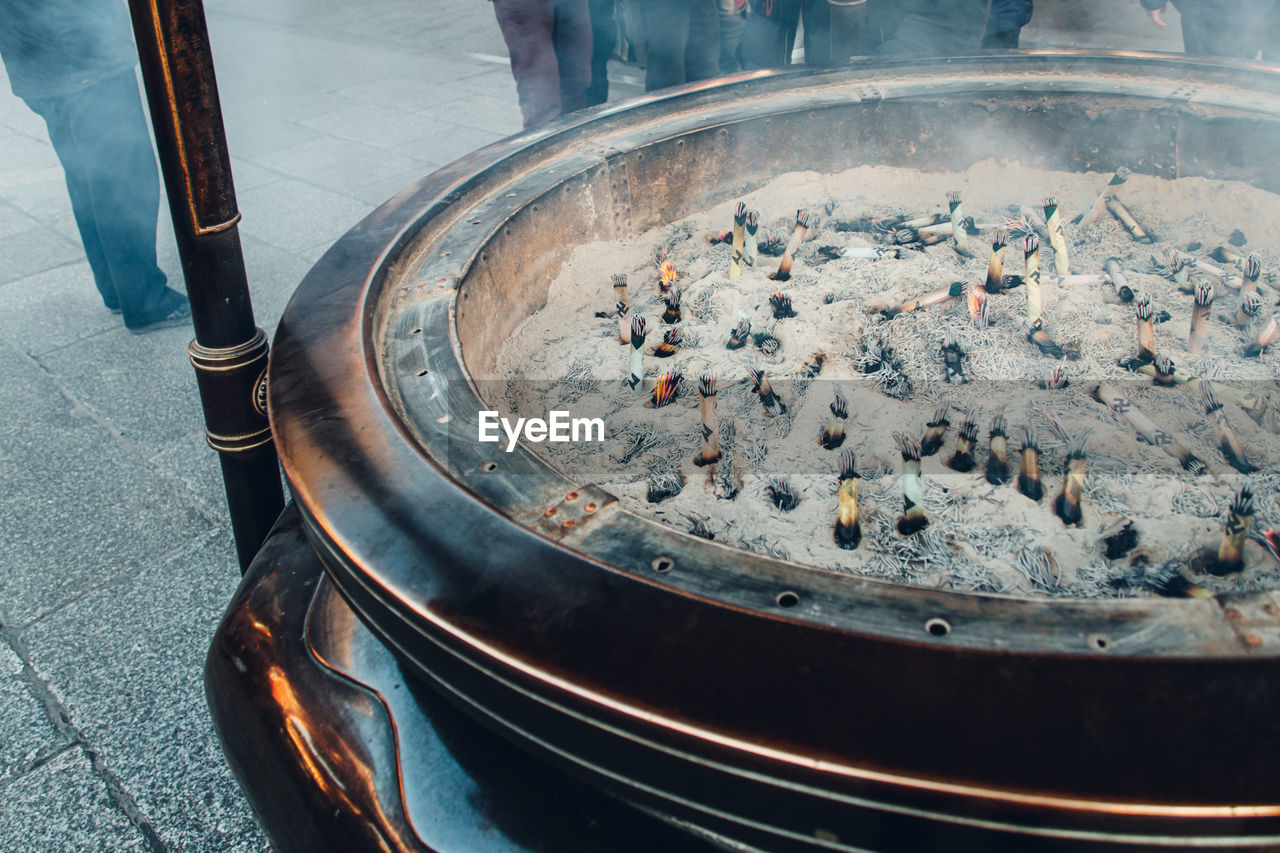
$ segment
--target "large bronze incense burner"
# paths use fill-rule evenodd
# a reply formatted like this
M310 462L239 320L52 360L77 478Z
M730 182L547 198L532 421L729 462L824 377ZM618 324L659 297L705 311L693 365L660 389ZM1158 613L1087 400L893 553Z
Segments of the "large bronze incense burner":
M763 75L597 111L489 147L432 175L378 209L327 252L294 295L274 344L269 381L271 425L307 538L342 597L394 651L404 669L515 743L633 804L720 843L761 850L950 849L1280 845L1280 594L1192 599L1035 600L937 590L819 572L682 534L622 510L607 491L567 478L522 447L510 453L476 441L477 412L489 408L474 377L490 374L499 344L542 302L570 244L626 237L730 199L787 170L831 172L866 163L955 170L998 155L1054 169L1234 179L1280 193L1280 73L1149 56L1034 54L920 62L868 62L840 72ZM243 628L233 610L218 642L227 650ZM230 684L233 672L213 664L210 684Z

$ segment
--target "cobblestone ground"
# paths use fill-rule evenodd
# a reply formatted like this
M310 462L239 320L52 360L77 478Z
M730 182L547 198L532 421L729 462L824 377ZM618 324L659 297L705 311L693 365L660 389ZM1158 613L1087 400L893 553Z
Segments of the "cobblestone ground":
M200 674L209 638L238 577L215 458L204 444L194 377L185 355L189 328L131 336L99 302L80 245L59 166L41 121L10 93L0 84L0 487L0 850L241 851L268 847L222 757L207 715ZM437 167L520 128L514 89L490 6L481 0L375 0L366 4L325 0L205 0L243 223L241 231L258 323L270 332L303 273L335 239L381 202ZM1136 2L1041 2L1024 47L1096 44L1178 50L1179 38L1149 29ZM161 218L160 259L175 284L180 270L167 218ZM615 96L636 94L638 71L620 65L611 71ZM1070 30L1083 22L1109 29L1084 38Z

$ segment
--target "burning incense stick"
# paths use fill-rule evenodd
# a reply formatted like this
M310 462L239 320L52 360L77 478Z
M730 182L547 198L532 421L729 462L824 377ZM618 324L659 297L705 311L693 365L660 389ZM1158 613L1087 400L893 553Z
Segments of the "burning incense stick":
M785 281L789 279L794 260L794 256L805 239L811 220L807 211L803 210L797 211L795 228L788 242L777 271L769 276L770 280Z
M1084 224L1092 224L1100 217L1109 200L1113 198L1118 188L1128 180L1131 175L1130 169L1121 166L1114 174L1095 201L1083 220Z
M1137 297L1135 304L1135 310L1137 334L1137 359L1143 363L1150 363L1155 359L1154 342L1154 329L1153 318L1154 314L1150 296L1144 293Z
M1239 438L1227 419L1225 410L1208 383L1201 383L1200 388L1202 401L1207 418L1213 425L1219 441L1219 446L1227 462L1238 471L1244 474L1254 473L1257 469L1248 460Z
M744 254L744 232L747 214L744 202L738 202L735 208L733 220L732 247L729 276L732 279L741 277Z
M1266 324L1262 327L1252 343L1247 346L1244 351L1244 356L1252 358L1260 357L1269 345L1273 342L1280 327L1280 311L1272 313Z
M902 482L904 509L904 514L897 519L896 528L901 535L911 535L918 532L928 525L928 520L925 515L923 500L923 484L921 474L921 448L915 441L899 433L893 434L903 459Z
M1054 358L1059 359L1066 357L1065 351L1051 339L1043 329L1032 325L1028 321L1023 321L1021 328L1027 339L1037 345L1041 352Z
M1039 448L1033 427L1029 425L1023 425L1020 429L1021 457L1021 464L1020 471L1017 481L1017 488L1020 493L1037 502L1043 497L1043 487L1041 481L1039 465Z
M732 332L726 348L732 350L740 349L745 345L750 336L751 326L750 320L744 316L740 320Z
M910 313L917 310L947 304L950 300L961 296L965 285L961 282L953 282L949 287L930 292L920 297L906 301L898 306L880 311L881 315L887 320L891 319L902 313Z
M1082 522L1081 500L1087 463L1085 452L1087 434L1078 434L1069 443L1062 491L1055 500L1055 511L1066 525L1081 526Z
M1051 246L1054 251L1054 264L1055 272L1060 276L1065 276L1070 273L1068 251L1063 232L1057 201L1052 195L1043 199L1044 213Z
M1241 289L1242 295L1252 293L1256 293L1258 289L1258 280L1261 275L1261 265L1260 258L1254 254L1250 254L1246 260L1243 267L1243 281Z
M664 312L661 318L663 323L670 324L681 322L681 304L683 293L682 289L678 288L672 288L666 294L664 298L665 306Z
M631 351L629 361L629 374L627 380L628 388L637 393L642 393L643 379L643 346L645 341L647 321L642 317L632 317L630 336Z
M852 450L844 450L840 457L839 467L838 515L834 533L835 543L844 550L851 550L857 547L861 538L859 519L858 494L859 477L855 465L855 458Z
M1117 258L1112 257L1105 262L1104 269L1111 284L1114 288L1119 299L1126 303L1133 301L1134 294Z
M985 285L985 289L995 293L1003 289L1003 263L1009 237L1008 232L1003 229L998 229L994 234Z
M652 403L654 408L660 408L672 402L676 397L682 378L682 374L678 372L672 372L659 376L652 391Z
M1155 370L1153 381L1155 385L1166 387L1172 387L1175 383L1175 363L1166 355L1158 355L1153 362Z
M1211 572L1218 575L1241 571L1243 567L1244 548L1253 517L1253 494L1248 486L1244 484L1233 498L1217 554L1216 566L1209 567Z
M790 318L796 316L790 297L784 294L778 290L767 299L771 307L773 315L776 319Z
M660 358L668 358L674 355L678 351L682 335L680 329L670 329L665 332L663 341L659 345L654 352L655 357Z
M1006 420L1003 414L997 414L992 418L989 428L989 441L990 451L986 465L985 474L986 481L994 485L1001 485L1009 481L1009 474L1007 458L1007 427Z
M964 384L968 381L963 370L963 360L966 354L959 344L953 332L947 332L941 351L941 355L944 362L946 379L950 384Z
M773 391L767 377L762 369L754 368L749 368L748 373L753 386L752 390L758 395L767 415L771 417L776 417L786 412L786 406Z
M820 445L826 449L834 449L840 447L845 439L845 424L848 414L848 405L846 400L837 389L830 407L831 415L821 434Z
M973 257L963 223L963 218L961 199L961 194L959 190L950 190L947 195L950 211L950 220L952 224L952 235L956 252L966 258Z
M946 461L947 466L953 470L963 473L967 473L973 470L975 463L973 452L976 443L977 429L973 411L966 413L957 436L955 453Z
M660 293L665 294L670 291L677 275L673 265L666 257L665 253L658 258L659 278L659 285Z
M745 234L743 254L743 260L746 265L754 267L758 259L757 238L759 219L759 211L752 210L747 213L745 225Z
M1257 292L1249 292L1244 295L1233 319L1233 325L1239 328L1248 328L1262 308L1262 300Z
M1155 242L1154 238L1148 233L1129 210L1116 197L1108 200L1106 204L1107 208L1136 242L1151 244Z
M785 478L779 477L773 479L766 488L770 500L782 511L791 511L798 505L799 499L790 483Z
M1066 373L1065 365L1059 364L1053 366L1044 382L1043 386L1045 390L1061 390L1067 388L1070 384L1069 379Z
M1041 315L1042 309L1039 246L1039 239L1034 235L1028 235L1023 240L1023 247L1025 263L1024 280L1026 288L1026 322L1036 329L1040 329L1042 325Z
M715 378L710 372L703 372L699 378L700 411L701 423L701 451L694 461L700 466L716 462L720 457L716 400L717 391Z
M1158 427L1139 409L1113 386L1103 381L1094 388L1093 396L1128 421L1147 442L1162 449L1169 455L1178 460L1183 469L1197 475L1204 473L1205 469L1204 463L1182 445L1169 433Z
M1208 334L1208 320L1214 295L1214 291L1211 284L1202 281L1196 283L1193 312L1192 310L1188 348L1191 353L1198 355L1203 354Z
M988 316L989 304L989 299L987 291L982 285L971 283L967 289L968 304L971 321L979 328L986 328L989 324Z
M945 404L936 410L933 419L927 423L926 430L917 451L917 455L931 456L938 452L942 445L945 432L950 423L947 416L949 406Z

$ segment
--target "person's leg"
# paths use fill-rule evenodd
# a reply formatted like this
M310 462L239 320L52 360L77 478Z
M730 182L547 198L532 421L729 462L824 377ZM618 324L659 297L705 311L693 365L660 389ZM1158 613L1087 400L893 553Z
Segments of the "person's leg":
M590 0L589 6L592 40L591 81L586 93L586 105L591 106L606 102L608 98L608 61L617 46L617 27L615 17L615 0Z
M45 121L51 142L63 168L65 181L82 244L98 290L106 307L113 311L120 311L120 305L111 276L110 267L103 249L94 219L89 175L71 131L71 124L60 99L33 100L27 103Z
M647 0L641 5L644 19L646 66L645 91L652 91L686 82L685 57L689 32L690 10L688 0Z
M756 0L746 24L741 45L742 64L744 69L751 70L782 67L787 61L786 0Z
M803 22L803 37L806 65L823 67L831 65L830 7L827 0L803 0L802 8Z
M553 33L553 44L557 62L560 90L561 114L583 109L587 104L587 88L591 84L593 43L592 26L587 0L556 0Z
M736 73L742 68L739 50L746 21L746 8L738 9L736 0L719 0L719 27L720 39L719 74L724 75Z
M561 114L559 73L557 59L552 40L554 16L551 0L494 0L493 4L496 17L508 51L525 128L547 121Z
M711 78L719 75L720 57L719 13L716 0L689 0L690 12L685 58L686 82Z
M1014 49L1018 48L1020 39L1020 29L1015 29L995 33L985 36L980 47L984 49L991 49L995 50L1004 49Z

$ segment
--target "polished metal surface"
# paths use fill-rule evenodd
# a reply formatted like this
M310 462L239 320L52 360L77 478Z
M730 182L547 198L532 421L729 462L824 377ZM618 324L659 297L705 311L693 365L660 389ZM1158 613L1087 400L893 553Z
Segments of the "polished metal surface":
M1273 763L1280 698L1280 600L1270 593L1230 600L1027 600L940 591L824 574L680 534L610 506L552 537L540 526L547 509L579 501L592 484L569 481L523 450L497 457L474 441L479 385L499 340L541 303L568 241L625 237L747 190L786 169L836 170L866 162L954 169L1011 149L1048 168L1105 170L1123 164L1157 176L1211 175L1280 190L1280 81L1274 71L1140 56L1027 55L917 62L868 62L846 72L746 75L730 85L698 87L572 118L492 146L431 176L376 211L331 249L302 284L280 326L270 371L270 412L278 446L310 540L336 586L414 672L452 702L524 746L636 804L727 839L769 850L1070 847L1197 846L1201 849L1280 844L1280 780ZM1230 617L1231 611L1262 614L1247 637Z

